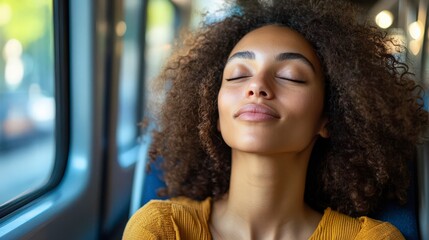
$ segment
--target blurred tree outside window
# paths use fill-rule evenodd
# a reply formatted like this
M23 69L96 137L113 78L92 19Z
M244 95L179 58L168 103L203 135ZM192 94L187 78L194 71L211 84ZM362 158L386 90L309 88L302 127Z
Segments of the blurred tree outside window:
M54 140L55 109L54 88L54 57L53 34L53 5L52 0L0 0L0 150L0 206L16 198L40 188L49 180L54 163L54 151L55 147Z
M154 103L158 103L163 100L163 95L155 95L151 90L153 82L159 73L165 61L170 54L174 39L176 34L178 25L176 21L177 18L173 4L168 0L148 0L146 33L145 44L146 42L145 51L145 74L144 78L145 88L145 99L149 100L144 102L147 103L146 107L148 108L157 107L152 104Z

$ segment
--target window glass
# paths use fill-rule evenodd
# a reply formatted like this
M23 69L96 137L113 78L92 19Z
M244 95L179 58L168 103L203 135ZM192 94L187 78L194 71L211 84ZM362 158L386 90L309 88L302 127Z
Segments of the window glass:
M0 0L0 135L0 206L18 197L42 187L49 180L54 163L54 129L55 119L53 37L53 13L51 0Z
M144 98L142 107L150 108L157 107L153 103L162 100L162 96L155 96L150 89L154 79L158 75L163 64L170 53L172 43L180 25L180 12L175 8L170 0L148 0L146 14L147 14L146 23L145 39L144 72L143 78L144 82ZM139 155L138 157L144 157L137 162L134 180L133 192L131 204L131 213L133 213L146 202L156 197L152 188L146 186L149 186L145 180L151 178L146 175L145 167L146 167L148 147L151 141L150 129L156 124L149 124L146 129L146 134L142 138ZM163 186L159 179L154 184L159 186ZM148 115L150 111L144 113L148 118L152 118Z
M147 14L146 46L145 57L145 89L149 89L152 82L159 72L164 62L170 53L173 40L177 29L175 29L175 12L174 7L169 0L149 0ZM149 99L154 99L155 96L151 95L151 91L146 91L145 97Z
M423 38L426 38L425 42L426 46L423 48L425 52L423 54L423 63L422 61L423 67L423 77L424 83L428 88L429 84L429 28L426 28L425 32L424 30ZM429 6L428 8L428 14L429 12ZM425 24L428 26L429 26L429 24ZM429 17L428 19L427 22L429 19ZM429 94L425 94L428 95L429 95ZM428 97L427 95L426 97Z
M125 22L119 22L116 26L116 31L119 36L123 35L123 54L121 59L119 89L119 109L117 135L117 142L120 152L126 151L135 146L137 137L138 129L137 125L138 117L137 101L139 92L139 76L141 65L140 55L141 51L140 46L140 41L141 25L142 21L141 17L142 1L138 0L125 0Z
M150 97L150 91L145 92L143 98L141 89L147 89L148 85L157 74L169 52L174 35L174 8L169 0L149 0L147 12L148 12L145 39L146 40L145 53L145 67L141 62L141 34L143 19L141 20L142 2L138 0L125 0L125 22L121 22L117 24L116 29L118 35L123 34L123 54L121 60L119 89L119 109L117 135L117 142L119 150L119 154L130 153L137 148L137 141L139 133L139 123L142 117L143 105L146 101L144 101L144 97ZM118 159L121 166L126 167L136 159L126 154ZM142 85L141 75L143 66L145 70L143 77L145 81Z
M225 17L224 15L216 11L221 10L225 2L225 0L206 1L204 0L197 0L193 3L193 7L191 23L194 28L198 26L203 19L203 14L206 13L210 13L209 18L204 20L210 22L215 22Z

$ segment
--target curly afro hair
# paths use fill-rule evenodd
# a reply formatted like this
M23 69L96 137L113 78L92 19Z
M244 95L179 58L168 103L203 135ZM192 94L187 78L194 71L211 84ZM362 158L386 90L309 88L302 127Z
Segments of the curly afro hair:
M158 90L168 89L157 116L159 127L154 133L150 154L153 163L161 155L166 185L165 193L171 196L186 196L198 201L210 197L217 199L223 196L229 188L231 161L231 149L226 145L217 129L218 114L217 105L217 95L220 89L223 70L229 54L238 41L247 33L262 26L274 24L291 28L303 35L312 45L322 64L325 76L325 101L324 110L328 120L329 139L318 139L313 149L308 168L305 195L306 202L315 209L320 211L327 207L352 216L366 215L377 209L380 202L387 198L393 198L405 203L408 184L408 162L414 160L415 148L428 124L428 116L422 105L422 89L415 81L406 64L399 61L397 54L405 49L377 28L359 21L356 9L345 1L327 0L274 0L269 3L252 1L252 4L232 4L225 7L222 19L203 22L199 28L177 44L175 50L157 80Z

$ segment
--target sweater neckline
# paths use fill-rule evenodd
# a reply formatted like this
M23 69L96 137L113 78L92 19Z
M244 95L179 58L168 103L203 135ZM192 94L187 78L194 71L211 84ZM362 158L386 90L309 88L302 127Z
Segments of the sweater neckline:
M321 233L325 227L326 223L328 220L332 212L331 208L327 207L324 211L324 213L316 228L313 232L309 238L309 240L313 238ZM207 227L209 230L211 236L212 234L209 226L210 216L212 212L213 201L209 196L207 199L202 202L202 206L204 218L207 223Z

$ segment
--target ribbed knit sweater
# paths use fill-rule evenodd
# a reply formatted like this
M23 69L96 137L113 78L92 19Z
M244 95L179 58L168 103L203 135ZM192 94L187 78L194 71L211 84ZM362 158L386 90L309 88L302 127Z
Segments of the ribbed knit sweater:
M211 199L209 198L203 201L196 201L185 198L180 198L171 200L152 200L134 214L127 224L123 237L124 240L136 239L153 240L208 240L212 239L208 222L209 222L211 209ZM376 240L383 239L404 239L401 233L394 226L389 223L379 221L366 217L353 218L327 208L324 212L323 216L316 229L309 239L311 240L354 239Z

